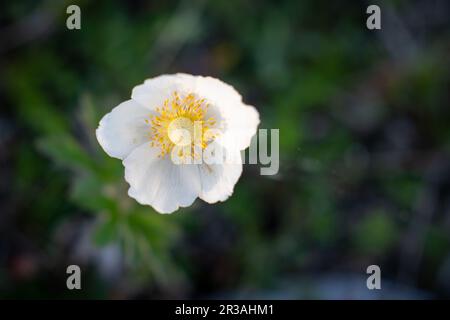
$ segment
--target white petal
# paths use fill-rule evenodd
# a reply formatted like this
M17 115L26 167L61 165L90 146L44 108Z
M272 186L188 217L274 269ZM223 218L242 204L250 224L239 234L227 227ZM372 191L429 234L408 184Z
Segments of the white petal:
M190 164L182 165L177 165L173 163L168 156L162 158L158 158L159 148L153 148L148 144L144 144L135 149L123 162L125 169L125 179L130 185L128 194L142 204L151 206L160 213L171 213L181 207L186 207L191 205L201 191L200 179L197 165Z
M181 94L195 93L198 97L205 98L212 106L210 110L218 109L220 116L214 116L218 120L225 120L225 127L231 137L229 141L234 141L235 148L242 150L249 146L252 137L256 132L259 122L259 115L255 108L244 104L241 96L232 86L212 77L195 76L187 74L178 73L171 75L164 75L149 79L142 84L135 87L132 93L132 99L153 111L155 108L163 105L165 99L170 98L175 91Z
M201 199L209 203L214 203L220 201L224 201L233 193L234 187L238 180L242 172L242 164L239 160L237 163L209 164L204 163L199 166L201 180L202 190L199 196ZM240 155L236 155L240 158Z
M243 150L250 146L252 137L256 134L258 126L260 122L258 113L253 106L242 104L235 106L235 109L231 110L231 109L222 108L222 113L226 123L224 135L222 139L228 141L227 146L230 142L239 150Z
M136 147L149 140L149 128L144 119L148 119L150 114L148 110L132 100L128 100L120 104L102 118L96 131L97 138L100 144L108 155L116 158L123 159Z
M235 148L242 150L246 148L250 145L251 139L255 134L258 126L260 122L258 113L254 107L243 103L241 95L231 86L217 79L209 77L204 77L198 76L196 83L196 89L198 95L205 98L219 110L222 118L225 122L225 129L227 137L222 137L233 142Z
M210 77L196 76L196 89L198 94L204 98L214 103L220 103L231 108L242 101L242 97L231 85L227 84L220 80L215 78Z
M178 73L180 74L167 75L163 75L153 78L145 80L144 83L133 88L131 98L147 108L152 110L163 105L165 99L172 97L173 93L176 91L179 93L188 93L195 92L195 85L196 77L191 75Z

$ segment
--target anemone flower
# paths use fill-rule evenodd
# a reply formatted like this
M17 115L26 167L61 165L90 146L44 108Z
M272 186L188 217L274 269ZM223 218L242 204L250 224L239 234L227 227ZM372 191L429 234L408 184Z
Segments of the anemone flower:
M231 86L215 78L183 74L163 75L149 79L132 90L131 99L121 103L102 118L96 131L97 140L108 155L122 160L125 168L125 180L131 185L127 194L142 204L151 206L160 213L172 213L180 207L190 206L197 197L209 203L224 201L233 193L234 186L242 173L241 151L247 148L256 132L259 122L259 115L255 108L243 103L241 95Z

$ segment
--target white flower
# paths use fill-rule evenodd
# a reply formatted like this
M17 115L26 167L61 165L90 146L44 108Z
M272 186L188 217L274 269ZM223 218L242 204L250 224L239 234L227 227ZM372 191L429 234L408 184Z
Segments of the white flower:
M242 164L240 151L248 147L259 123L259 116L255 108L244 104L241 95L232 87L215 78L182 74L159 76L148 80L134 88L130 99L120 104L103 117L96 132L98 141L108 155L122 160L125 167L125 179L130 185L128 194L142 204L150 205L160 213L170 213L181 207L190 206L194 201L198 197L209 203L226 200L232 193L234 186L242 173ZM227 161L210 161L218 151L224 151Z

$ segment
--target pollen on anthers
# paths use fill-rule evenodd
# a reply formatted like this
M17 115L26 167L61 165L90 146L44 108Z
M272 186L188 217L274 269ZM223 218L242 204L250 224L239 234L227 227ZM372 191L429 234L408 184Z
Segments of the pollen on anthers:
M192 159L198 157L198 152L206 148L210 142L214 140L218 135L217 120L213 117L207 117L207 113L209 106L205 99L197 98L192 92L182 97L175 91L171 97L165 100L162 106L156 108L156 114L150 116L150 118L145 120L150 126L150 143L152 147L160 147L160 158L175 151L178 158L185 159Z

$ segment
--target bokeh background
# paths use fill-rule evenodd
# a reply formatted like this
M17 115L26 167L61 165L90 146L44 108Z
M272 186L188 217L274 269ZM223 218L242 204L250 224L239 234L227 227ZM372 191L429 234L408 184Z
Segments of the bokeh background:
M265 1L35 1L3 1L0 12L0 298L81 298L122 299L145 298L404 299L450 298L450 73L449 2L445 0L393 1L331 1L319 0ZM262 118L261 128L280 128L280 174L261 177L258 165L247 165L231 199L211 206L197 199L193 206L165 216L128 198L121 161L107 157L94 137L99 119L121 101L128 99L132 88L151 76L177 72L216 76L233 85L242 93L245 102L256 106ZM66 266L77 263L82 269L82 290L66 290ZM382 30L371 31L366 28L367 5L379 3L382 13ZM373 264L381 266L382 290L366 289L366 267ZM77 3L81 9L81 30L66 29L66 6Z

